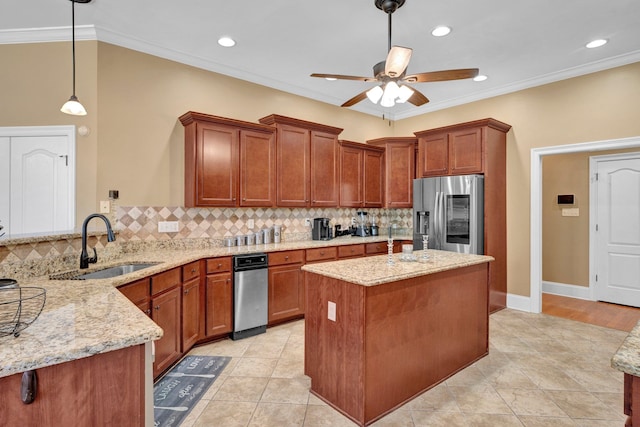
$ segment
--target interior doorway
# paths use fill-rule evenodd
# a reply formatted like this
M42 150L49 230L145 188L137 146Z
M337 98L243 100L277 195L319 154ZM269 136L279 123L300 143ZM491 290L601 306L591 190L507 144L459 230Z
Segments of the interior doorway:
M530 312L540 313L542 309L542 186L542 158L550 155L631 148L640 147L640 136L621 139L600 141L532 149L531 153L531 211L530 234L531 238L530 247Z

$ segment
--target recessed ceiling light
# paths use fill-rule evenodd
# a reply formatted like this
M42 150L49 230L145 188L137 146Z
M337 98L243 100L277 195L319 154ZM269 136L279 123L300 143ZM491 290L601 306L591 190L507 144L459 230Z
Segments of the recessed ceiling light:
M335 81L338 79L336 78L328 77L324 78L329 81Z
M479 82L487 80L488 77L485 75L479 75L473 78L473 80L477 82Z
M434 28L431 33L433 36L440 37L448 35L451 31L451 28L446 26L439 26L435 28Z
M218 40L218 44L224 47L231 47L235 45L236 43L232 38L224 36L219 39Z
M594 40L586 44L586 47L589 48L595 48L600 47L604 45L608 42L606 39L596 39L598 40Z

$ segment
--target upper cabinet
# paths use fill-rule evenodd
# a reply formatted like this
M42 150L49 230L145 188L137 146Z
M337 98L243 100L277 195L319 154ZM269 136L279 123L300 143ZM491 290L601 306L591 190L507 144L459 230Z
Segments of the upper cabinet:
M496 150L505 150L497 146L496 139L504 140L504 136L511 126L493 119L486 119L452 126L428 130L415 133L418 141L417 177L443 176L448 175L481 174L486 172L487 161L491 162L490 157L495 157Z
M277 176L276 182L277 188L277 193L276 205L284 207L338 207L338 137L342 129L278 115L270 115L259 120L262 124L275 126L276 130L277 160L276 164Z
M379 208L383 207L384 181L384 164L383 160L384 148L372 147L365 144L341 140L340 145L339 178L339 203L341 207L364 207Z
M276 196L276 156L275 129L269 126L193 112L189 112L179 117L185 128L185 207L235 206L246 207L268 207L275 206Z
M415 176L415 148L417 139L413 137L389 137L366 141L367 144L377 147L384 148L384 206L388 208L412 208L413 204L413 180Z

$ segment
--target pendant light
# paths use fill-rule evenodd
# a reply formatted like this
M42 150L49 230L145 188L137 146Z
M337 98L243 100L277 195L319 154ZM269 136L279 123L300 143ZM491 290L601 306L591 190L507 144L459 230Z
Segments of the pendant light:
M88 3L92 0L70 0L72 4L72 71L73 91L71 96L67 102L62 107L60 111L67 114L83 116L87 114L85 109L78 99L75 94L75 21L75 3Z

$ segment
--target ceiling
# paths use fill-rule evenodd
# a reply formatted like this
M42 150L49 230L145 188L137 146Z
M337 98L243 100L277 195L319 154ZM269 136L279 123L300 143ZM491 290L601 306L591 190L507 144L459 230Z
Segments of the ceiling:
M95 39L177 61L334 105L338 105L375 84L356 81L331 81L310 77L311 72L371 76L373 65L385 59L387 53L388 15L375 7L374 0L313 1L271 0L185 0L94 0L87 4L76 4L77 40ZM365 99L351 109L365 113L399 119L626 64L640 61L640 0L549 0L527 1L499 0L409 0L393 14L393 44L414 48L407 74L458 68L477 68L489 78L481 83L468 80L414 84L431 102L421 107L403 103L386 109ZM0 22L0 43L13 43L70 40L71 4L68 0L3 0ZM438 25L449 25L453 30L447 37L435 38L429 32ZM238 42L234 48L220 47L216 41L222 35L232 36ZM598 38L608 39L609 43L597 49L585 49L585 43Z

